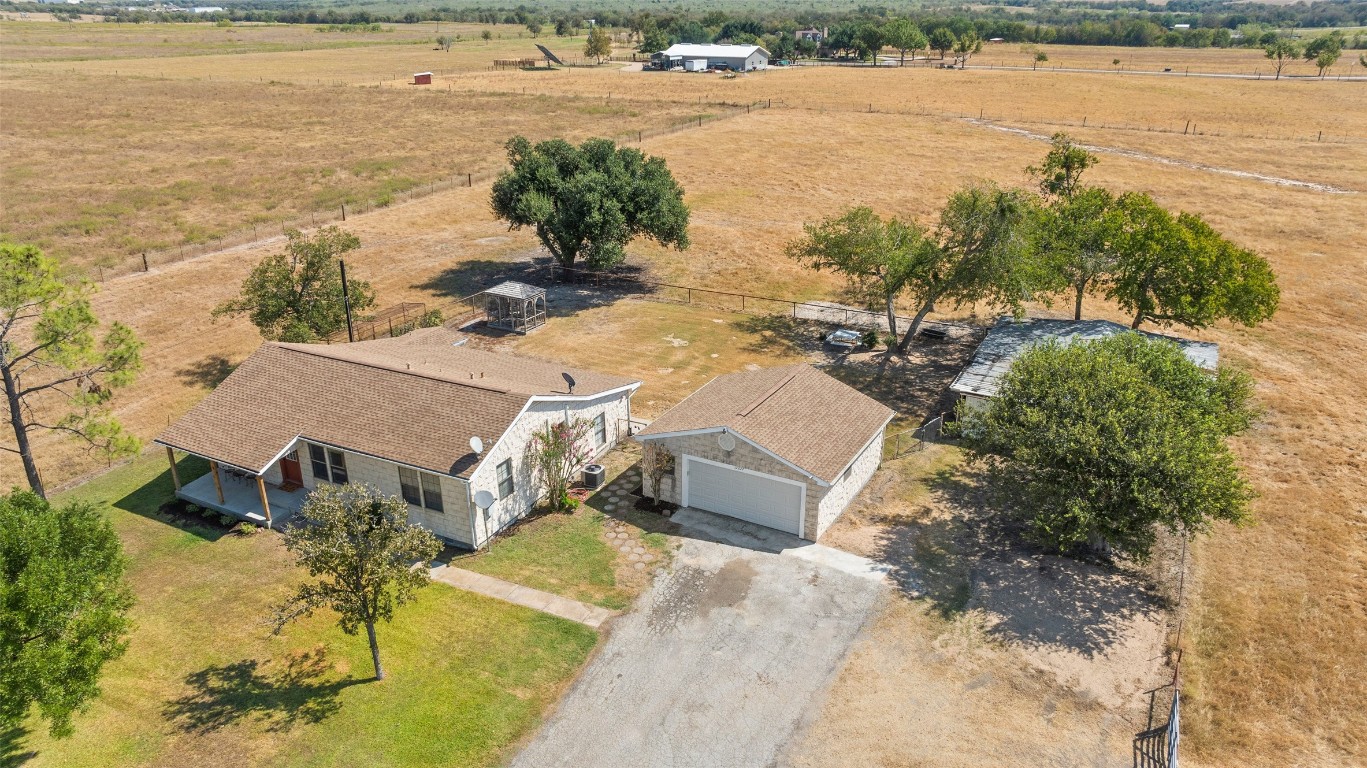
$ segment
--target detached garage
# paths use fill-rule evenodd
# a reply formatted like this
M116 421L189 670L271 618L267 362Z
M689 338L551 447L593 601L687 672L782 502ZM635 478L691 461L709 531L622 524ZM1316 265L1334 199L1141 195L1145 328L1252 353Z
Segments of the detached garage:
M711 381L636 435L640 441L660 446L673 457L673 469L661 482L661 498L680 505L718 513L815 541L840 515L867 482L881 462L884 431L894 414L889 408L810 366L800 365L723 375Z

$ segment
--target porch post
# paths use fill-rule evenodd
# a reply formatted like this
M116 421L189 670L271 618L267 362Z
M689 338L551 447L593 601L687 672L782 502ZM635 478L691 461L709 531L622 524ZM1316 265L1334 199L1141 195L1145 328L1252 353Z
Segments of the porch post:
M170 470L175 490L178 491L181 489L181 485L175 460L174 451L170 446L166 446L166 451L170 466Z
M223 493L219 471L219 464L215 461L210 461L210 466L218 499L221 505L225 503L224 493Z
M258 475L257 480L258 488L261 502L266 519L268 528L272 528L272 516L263 476Z

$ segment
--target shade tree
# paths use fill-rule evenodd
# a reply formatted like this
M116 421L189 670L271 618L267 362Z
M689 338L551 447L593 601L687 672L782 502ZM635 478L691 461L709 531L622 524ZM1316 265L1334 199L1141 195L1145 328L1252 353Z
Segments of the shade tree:
M1271 41L1264 45L1264 53L1266 58L1272 61L1275 69L1275 79L1279 80L1283 70L1286 66L1298 59L1303 54L1303 48L1299 42L1286 37L1276 36Z
M69 437L110 458L136 453L140 446L138 438L125 432L109 407L116 391L131 384L142 367L142 344L130 327L114 321L102 335L89 298L95 289L87 282L64 275L58 263L34 246L0 242L0 380L4 393L4 411L15 444L0 444L0 450L18 455L31 491L45 498L45 487L38 468L31 438L35 432L51 432Z
M907 18L900 17L891 20L883 26L882 32L885 43L900 52L899 66L905 66L907 53L911 50L914 61L916 52L928 46L928 38L914 22Z
M347 301L353 314L374 306L375 294L368 282L352 278L348 279L344 291L340 262L342 256L360 246L360 239L335 225L318 229L311 237L298 230L287 230L285 250L262 259L244 281L238 296L218 305L212 312L214 317L246 315L266 340L302 343L319 341L347 327Z
M836 217L804 226L805 236L790 243L786 250L787 256L816 271L830 271L845 277L848 292L864 305L885 312L889 333L896 337L898 333L897 303L920 260L936 247L922 227L893 218L884 220L868 207L855 207Z
M135 600L125 578L127 564L119 539L108 519L90 504L72 503L58 509L34 492L17 490L0 497L0 731L20 727L33 712L48 723L50 735L61 738L73 733L73 715L87 709L100 692L99 679L106 665L124 654L131 623L127 615Z
M1083 547L1145 560L1151 555L1160 528L1186 537L1208 532L1216 522L1246 523L1253 494L1228 446L1227 438L1247 430L1256 414L1249 403L1253 383L1247 375L1220 368L1213 376L1189 361L1177 345L1129 332L1100 340L1065 343L1052 341L1034 346L1019 356L1002 378L998 392L985 408L960 407L956 429L970 462L987 466L994 489L1021 516L1032 539L1065 554Z
M1281 295L1274 273L1265 258L1226 239L1197 214L1181 212L1175 217L1144 193L1126 193L1117 200L1123 227L1116 237L1117 263L1107 296L1133 317L1132 327L1138 329L1143 323L1178 324L1198 330L1225 319L1251 328L1274 315Z
M941 211L935 234L936 246L920 250L907 282L907 293L918 310L897 349L905 351L926 316L946 301L958 307L981 302L1019 315L1028 301L1043 297L1040 292L1047 287L1048 274L1038 256L1037 243L1041 218L1037 198L1022 190L1002 188L988 182L964 187L950 197Z
M415 600L418 591L429 584L429 562L441 551L441 543L430 531L408 521L408 505L403 499L382 494L377 488L363 484L334 485L323 483L309 495L284 535L284 544L312 579L299 586L291 596L276 606L268 621L278 636L290 622L312 615L315 610L326 608L334 612L340 630L354 636L364 627L371 652L376 681L385 679L375 626L393 620L395 609Z
M510 167L494 184L490 197L493 212L514 230L531 227L542 244L561 266L571 268L581 259L592 269L603 269L624 261L626 243L642 236L682 251L689 246L688 231L689 210L683 199L683 191L661 157L648 157L635 148L619 147L607 139L590 139L576 147L560 138L534 144L518 135L506 143Z
M603 59L612 56L612 41L611 36L606 28L600 25L595 25L590 30L586 40L584 51L585 57L594 57L598 63L602 63Z
M957 42L957 38L953 31L947 27L942 26L931 30L928 36L928 42L929 48L938 51L940 60L943 60L948 52L954 48Z

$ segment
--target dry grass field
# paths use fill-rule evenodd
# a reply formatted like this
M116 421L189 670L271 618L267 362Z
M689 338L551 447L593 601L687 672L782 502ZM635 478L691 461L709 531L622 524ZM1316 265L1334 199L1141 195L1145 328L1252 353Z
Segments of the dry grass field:
M800 270L780 254L802 223L857 203L928 222L947 193L972 178L1024 184L1023 168L1043 156L1041 141L969 121L979 116L1042 134L1073 124L1085 142L1139 154L1105 154L1090 180L1117 190L1148 190L1167 206L1198 212L1235 240L1266 255L1280 276L1284 304L1275 319L1254 331L1220 327L1192 335L1221 343L1223 361L1253 373L1265 418L1237 447L1257 490L1256 526L1221 530L1197 544L1186 638L1184 747L1189 764L1213 766L1358 765L1367 755L1367 602L1367 373L1367 261L1367 126L1351 116L1367 114L1367 90L1361 83L1262 81L998 71L799 69L738 78L630 73L607 68L548 72L494 72L476 68L441 79L452 100L402 87L291 89L293 107L267 82L272 67L299 84L311 76L362 83L388 70L415 71L417 59L386 60L392 47L341 51L191 57L163 79L118 81L89 71L111 65L79 62L70 97L97 101L101 86L128 94L201 88L262 99L262 116L295 109L273 129L269 153L235 153L231 166L248 179L270 175L290 146L318 146L337 103L377 118L405 104L480 101L511 104L485 131L610 132L719 101L773 100L773 108L644 141L646 151L666 157L693 209L693 248L683 253L633 245L633 259L658 277L717 288L805 298L836 298L838 282ZM207 309L233 292L251 264L280 245L278 239L110 281L96 299L102 317L130 322L148 342L146 374L118 402L125 423L147 438L188 407L259 342L242 322L210 323ZM667 407L711 373L792 356L771 328L737 315L628 302L571 312L513 346L548 357L619 369L645 380L638 402L651 413ZM487 210L487 184L476 183L355 217L347 224L365 244L348 266L377 286L380 303L448 298L455 288L536 253L531 236L507 231ZM15 135L13 98L50 99L62 65L35 65L27 76L5 69L4 187L33 134ZM441 142L419 143L422 121L415 117L408 144L396 151L378 130L351 138L352 155L407 156L418 170L446 161ZM217 171L182 168L190 152L159 163L148 145L137 184L157 189ZM73 478L97 467L68 444L42 439L43 468L51 481ZM251 128L206 110L182 126L246 146ZM252 215L201 195L178 209L210 226L223 217ZM63 188L61 194L83 200L126 181L115 174ZM1343 188L1334 193L1226 173L1214 168L1252 172ZM71 166L33 163L24 178L40 189ZM307 201L328 186L308 187L308 173L274 183ZM88 132L139 120L113 113L86 125L83 140L108 141ZM497 168L499 135L479 136L489 155L461 154ZM539 117L537 93L563 110L554 126ZM640 117L575 111L610 104ZM6 192L5 231L14 232L13 201ZM151 60L129 60L127 64L155 77ZM1142 51L1184 57L1234 52ZM1204 135L1180 136L1187 120L1196 121ZM7 482L20 476L6 458L0 467ZM1093 301L1088 313L1114 317L1113 310Z
M6 111L0 157L4 188L4 230L13 237L35 243L78 264L108 266L138 258L138 254L206 242L249 227L279 234L282 220L296 221L315 211L335 215L341 204L384 204L401 194L459 174L487 174L504 165L501 143L517 132L539 140L559 135L578 140L596 135L616 136L693 119L700 110L680 103L592 103L575 97L453 93L444 90L380 89L276 83L215 82L25 71L0 85Z
M86 16L93 21L76 25L26 20L7 20L0 24L0 43L9 64L23 63L205 55L213 53L233 54L294 51L319 48L351 48L365 46L428 43L438 34L476 38L484 27L472 24L444 24L438 32L436 25L385 25L380 32L347 32L326 30L321 26L242 23L220 28L211 22L188 24L117 24L98 21L100 17Z

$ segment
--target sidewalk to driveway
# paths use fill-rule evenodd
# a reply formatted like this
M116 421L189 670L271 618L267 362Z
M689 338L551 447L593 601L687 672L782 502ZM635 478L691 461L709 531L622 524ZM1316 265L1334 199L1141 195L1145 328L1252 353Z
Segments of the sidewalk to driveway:
M530 588L485 575L447 565L431 568L430 575L433 580L461 589L499 599L547 613L597 629L615 614L610 610Z

